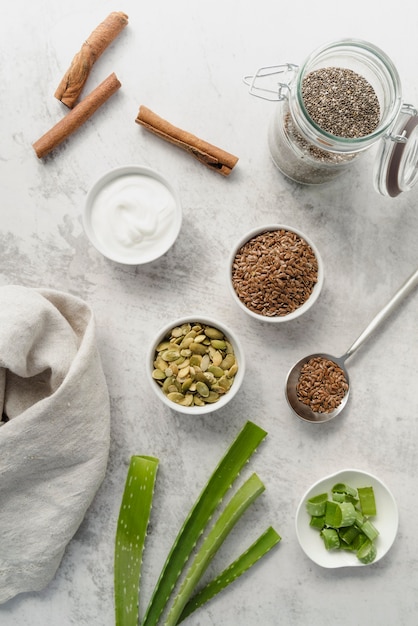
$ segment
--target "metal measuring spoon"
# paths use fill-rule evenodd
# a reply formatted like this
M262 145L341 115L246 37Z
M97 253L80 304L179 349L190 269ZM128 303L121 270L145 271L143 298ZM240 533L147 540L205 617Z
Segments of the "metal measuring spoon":
M285 391L287 400L290 406L297 416L306 421L320 423L326 422L337 416L343 409L348 401L350 386L348 372L345 366L345 362L370 336L374 331L386 318L394 309L402 298L406 297L418 282L418 268L405 282L385 306L373 319L344 355L337 357L324 353L317 353L309 355L303 358L296 363L289 372L286 380ZM331 412L323 413L316 412L299 400L297 393L297 386L302 368L308 361L315 357L320 357L334 362L343 370L348 386L348 388L340 404Z

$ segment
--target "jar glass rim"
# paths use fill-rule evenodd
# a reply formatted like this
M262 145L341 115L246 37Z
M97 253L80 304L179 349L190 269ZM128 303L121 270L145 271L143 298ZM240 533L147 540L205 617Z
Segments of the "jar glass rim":
M385 134L395 121L400 111L402 103L401 84L398 72L392 61L382 49L362 39L342 39L324 45L313 51L299 68L296 83L296 90L291 90L297 97L293 101L303 119L303 126L308 135L318 135L317 140L311 136L312 140L323 148L331 150L337 146L345 152L357 151L368 147ZM302 95L302 83L304 78L311 70L312 66L322 58L330 57L333 53L340 54L357 54L358 58L362 58L370 67L372 63L379 67L380 73L384 78L390 91L391 106L380 121L378 126L372 133L356 138L350 138L333 135L319 126L309 114L305 106Z

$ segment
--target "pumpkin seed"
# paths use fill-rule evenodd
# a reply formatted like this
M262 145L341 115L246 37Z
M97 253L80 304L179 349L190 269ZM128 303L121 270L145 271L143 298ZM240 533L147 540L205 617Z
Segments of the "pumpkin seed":
M193 354L198 354L203 355L206 353L207 349L203 344L194 342L191 344L190 345L190 349Z
M159 369L163 371L165 370L167 366L167 362L160 356L156 356L158 357L154 360L154 365L155 369Z
M232 378L235 376L238 370L238 366L237 363L234 363L228 371L228 376Z
M169 341L165 341L161 343L156 347L156 352L158 352L159 353L164 351L170 349L172 344Z
M201 366L202 358L204 358L200 355L196 354L192 354L189 360L191 366Z
M213 403L219 400L220 395L214 391L210 391L209 395L205 398L205 401L208 403Z
M230 342L226 340L225 342L226 344L226 353L229 354L234 354L234 350L231 343Z
M221 352L217 350L216 349L213 353L212 358L212 362L214 366L220 366L223 360L223 356Z
M196 390L198 394L204 398L206 398L210 395L210 391L208 386L203 382L200 381L196 383Z
M169 400L174 401L172 402L178 403L180 404L185 397L184 394L183 394L179 392L169 392L167 396Z
M217 350L226 350L226 343L224 340L214 339L212 340L211 341L211 345Z
M220 367L225 370L228 370L234 365L235 361L235 356L232 354L227 354L220 364Z
M171 365L165 369L165 373L167 377L170 376L177 376L178 372L178 368L177 364L173 362L173 363L169 364Z
M213 365L208 368L208 372L212 373L216 378L219 378L223 376L224 374L224 370L220 367L218 367L214 365Z
M190 390L193 384L193 381L191 377L189 377L182 383L181 390L184 393Z
M218 393L220 395L225 394L227 391L228 390L224 388L219 385L214 385L211 387L211 391Z
M179 379L185 379L188 375L190 371L190 366L188 365L185 367L181 367L183 368L179 370L178 375Z
M194 400L194 396L190 393L186 393L184 397L179 403L184 406L190 406L193 404Z
M156 380L164 380L166 377L165 373L162 370L158 369L154 369L152 373L152 377Z
M209 354L205 354L201 359L200 367L202 371L206 371L208 368L210 364L211 360Z
M165 393L168 394L169 392L169 388L174 384L175 378L174 376L170 376L168 377L167 377L163 384L162 388Z
M218 385L226 391L231 387L233 380L233 379L226 376L223 376L218 379Z
M196 382L202 382L206 384L208 379L207 378L204 372L198 370L196 371L195 372L195 378Z
M171 350L165 350L161 355L161 356L164 360L168 362L175 361L179 358L179 352L173 349L169 349Z
M219 330L215 328L207 326L205 329L205 334L211 339L223 339L224 337L223 333Z
M216 383L216 379L212 372L205 372L204 375L206 380L209 385L212 385Z

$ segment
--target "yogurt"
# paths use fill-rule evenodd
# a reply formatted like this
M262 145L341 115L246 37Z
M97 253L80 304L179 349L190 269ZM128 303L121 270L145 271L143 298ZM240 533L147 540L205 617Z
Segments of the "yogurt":
M87 229L94 245L104 254L114 260L127 263L144 263L159 257L167 251L177 236L180 226L179 207L175 195L160 177L143 168L121 168L97 183L90 193L87 204Z

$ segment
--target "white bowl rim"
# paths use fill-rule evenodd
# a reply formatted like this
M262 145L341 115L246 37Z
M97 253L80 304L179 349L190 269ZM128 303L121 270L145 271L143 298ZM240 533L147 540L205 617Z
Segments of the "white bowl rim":
M242 310L253 318L263 322L274 323L281 323L290 321L299 317L312 307L320 295L324 281L324 264L320 253L315 243L302 231L296 227L278 223L272 223L253 228L245 234L236 242L228 260L228 283L233 299L240 308ZM294 233L304 240L312 249L318 261L318 279L310 296L304 303L294 311L284 316L273 316L275 317L264 316L253 311L244 305L238 296L232 284L231 271L232 264L237 252L247 241L264 232L274 231L276 230L285 230Z
M310 559L321 567L332 569L347 567L359 567L376 563L384 557L392 546L397 534L399 522L399 516L397 504L392 492L386 484L374 474L369 471L353 468L339 470L316 481L306 490L297 507L295 518L295 530L301 548ZM391 518L382 515L382 519L376 519L376 528L381 532L377 541L377 556L371 564L364 564L358 560L356 556L346 551L327 551L321 543L320 538L314 534L319 532L309 526L309 515L306 510L306 500L319 492L330 492L332 485L340 482L344 482L355 487L366 486L367 482L374 487L375 491L380 490L380 495L385 494L386 500L385 505L390 507ZM377 502L377 518L379 515L379 503ZM311 544L311 539L319 541Z
M159 399L168 407L174 411L193 416L202 415L214 412L222 408L233 399L241 386L245 374L246 364L245 355L240 341L236 334L228 325L213 317L203 314L197 314L180 317L165 324L154 337L148 349L146 358L147 376L152 388ZM192 322L201 323L209 325L222 331L234 347L234 352L238 361L238 371L234 378L234 382L229 391L216 402L206 404L202 407L185 407L176 404L167 398L161 390L156 382L152 377L152 367L155 351L155 347L167 333L177 326Z
M87 193L82 214L82 221L84 230L89 240L96 250L110 260L125 265L144 265L156 260L165 254L172 247L178 236L182 225L182 206L178 191L175 187L162 173L155 169L148 166L133 164L128 164L112 168L96 178ZM176 207L175 221L175 227L171 242L163 251L159 250L154 256L150 256L144 261L138 258L128 258L122 255L114 254L103 246L98 240L90 223L89 217L93 200L99 191L109 182L115 179L130 174L136 174L153 178L159 181L167 188L174 198Z

